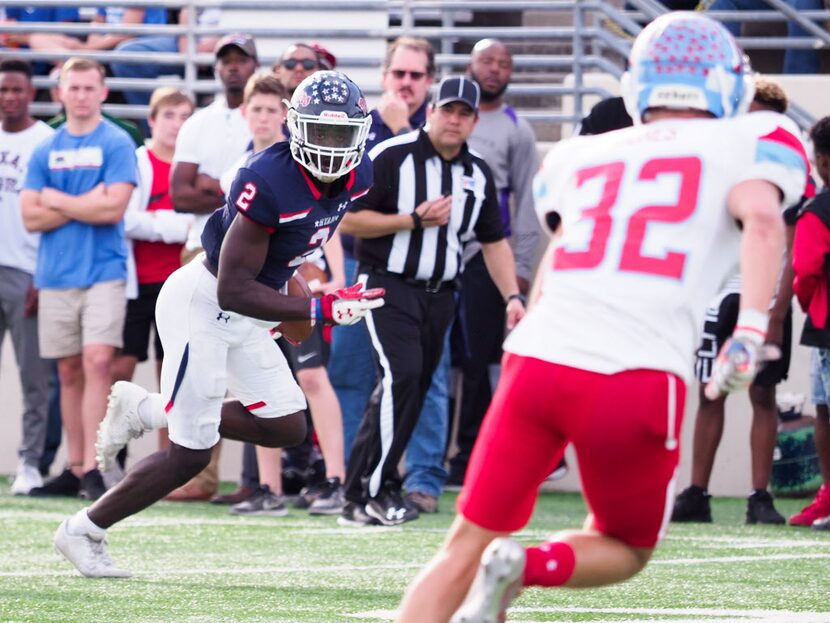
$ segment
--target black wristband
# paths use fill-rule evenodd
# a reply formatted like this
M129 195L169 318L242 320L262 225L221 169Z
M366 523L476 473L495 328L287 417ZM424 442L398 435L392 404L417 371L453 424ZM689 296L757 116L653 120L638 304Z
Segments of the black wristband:
M413 221L413 229L418 230L423 228L421 216L415 211L411 212L411 217Z
M515 299L520 301L524 307L525 303L526 305L526 297L523 295L519 293L515 293L508 296L508 297L505 303L505 304L509 304L510 302L511 301Z

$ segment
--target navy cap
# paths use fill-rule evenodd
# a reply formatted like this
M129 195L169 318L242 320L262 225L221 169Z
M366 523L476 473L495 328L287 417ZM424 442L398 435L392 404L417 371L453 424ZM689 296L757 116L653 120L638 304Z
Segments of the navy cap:
M436 99L435 106L439 107L452 102L462 102L468 105L473 111L478 112L480 95L480 91L479 87L475 82L468 78L460 76L454 76L443 79L439 85Z

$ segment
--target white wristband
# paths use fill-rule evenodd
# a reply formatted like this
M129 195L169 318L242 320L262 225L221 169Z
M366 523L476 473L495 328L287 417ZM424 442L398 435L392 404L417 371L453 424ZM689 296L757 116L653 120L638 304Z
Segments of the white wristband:
M766 338L769 321L769 317L768 313L749 308L740 310L734 332L734 335L738 335L745 337L758 344L763 343Z

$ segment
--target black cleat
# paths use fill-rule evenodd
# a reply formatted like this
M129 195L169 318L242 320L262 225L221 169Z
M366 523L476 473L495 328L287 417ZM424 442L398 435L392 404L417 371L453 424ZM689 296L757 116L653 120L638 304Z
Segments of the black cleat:
M54 496L77 497L80 489L80 479L73 474L70 469L65 469L62 473L57 476L41 487L35 487L30 490L29 495L36 497Z
M106 491L106 487L101 472L96 468L85 473L80 480L80 488L79 495L81 498L93 501L99 499Z
M775 509L772 496L767 490L755 489L747 500L746 524L773 524L778 525L787 523L785 518Z
M673 522L691 522L712 523L710 504L711 495L703 488L695 485L691 485L679 494L676 499L674 505L671 520Z
M338 525L342 526L359 527L365 526L380 525L380 522L365 513L363 504L356 503L347 501L344 505L340 516L337 521Z
M308 509L326 489L327 481L323 481L303 487L293 502L294 508L301 509Z
M308 509L310 515L341 515L345 503L343 488L339 477L332 477L320 484L317 496L311 503Z
M398 490L386 490L382 489L375 498L370 498L365 507L365 512L370 516L374 518L384 525L389 526L393 526L417 519L420 516L418 510L413 507L407 506Z

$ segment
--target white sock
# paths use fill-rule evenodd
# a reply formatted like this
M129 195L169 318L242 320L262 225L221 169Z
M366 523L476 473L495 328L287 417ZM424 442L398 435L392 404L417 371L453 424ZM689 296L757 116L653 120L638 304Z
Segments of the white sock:
M105 536L106 530L96 525L89 517L87 513L87 509L83 509L72 516L68 521L67 530L69 534L74 536L87 535L99 538Z
M152 430L167 427L167 419L164 401L160 393L151 393L138 404L138 417L145 429Z

